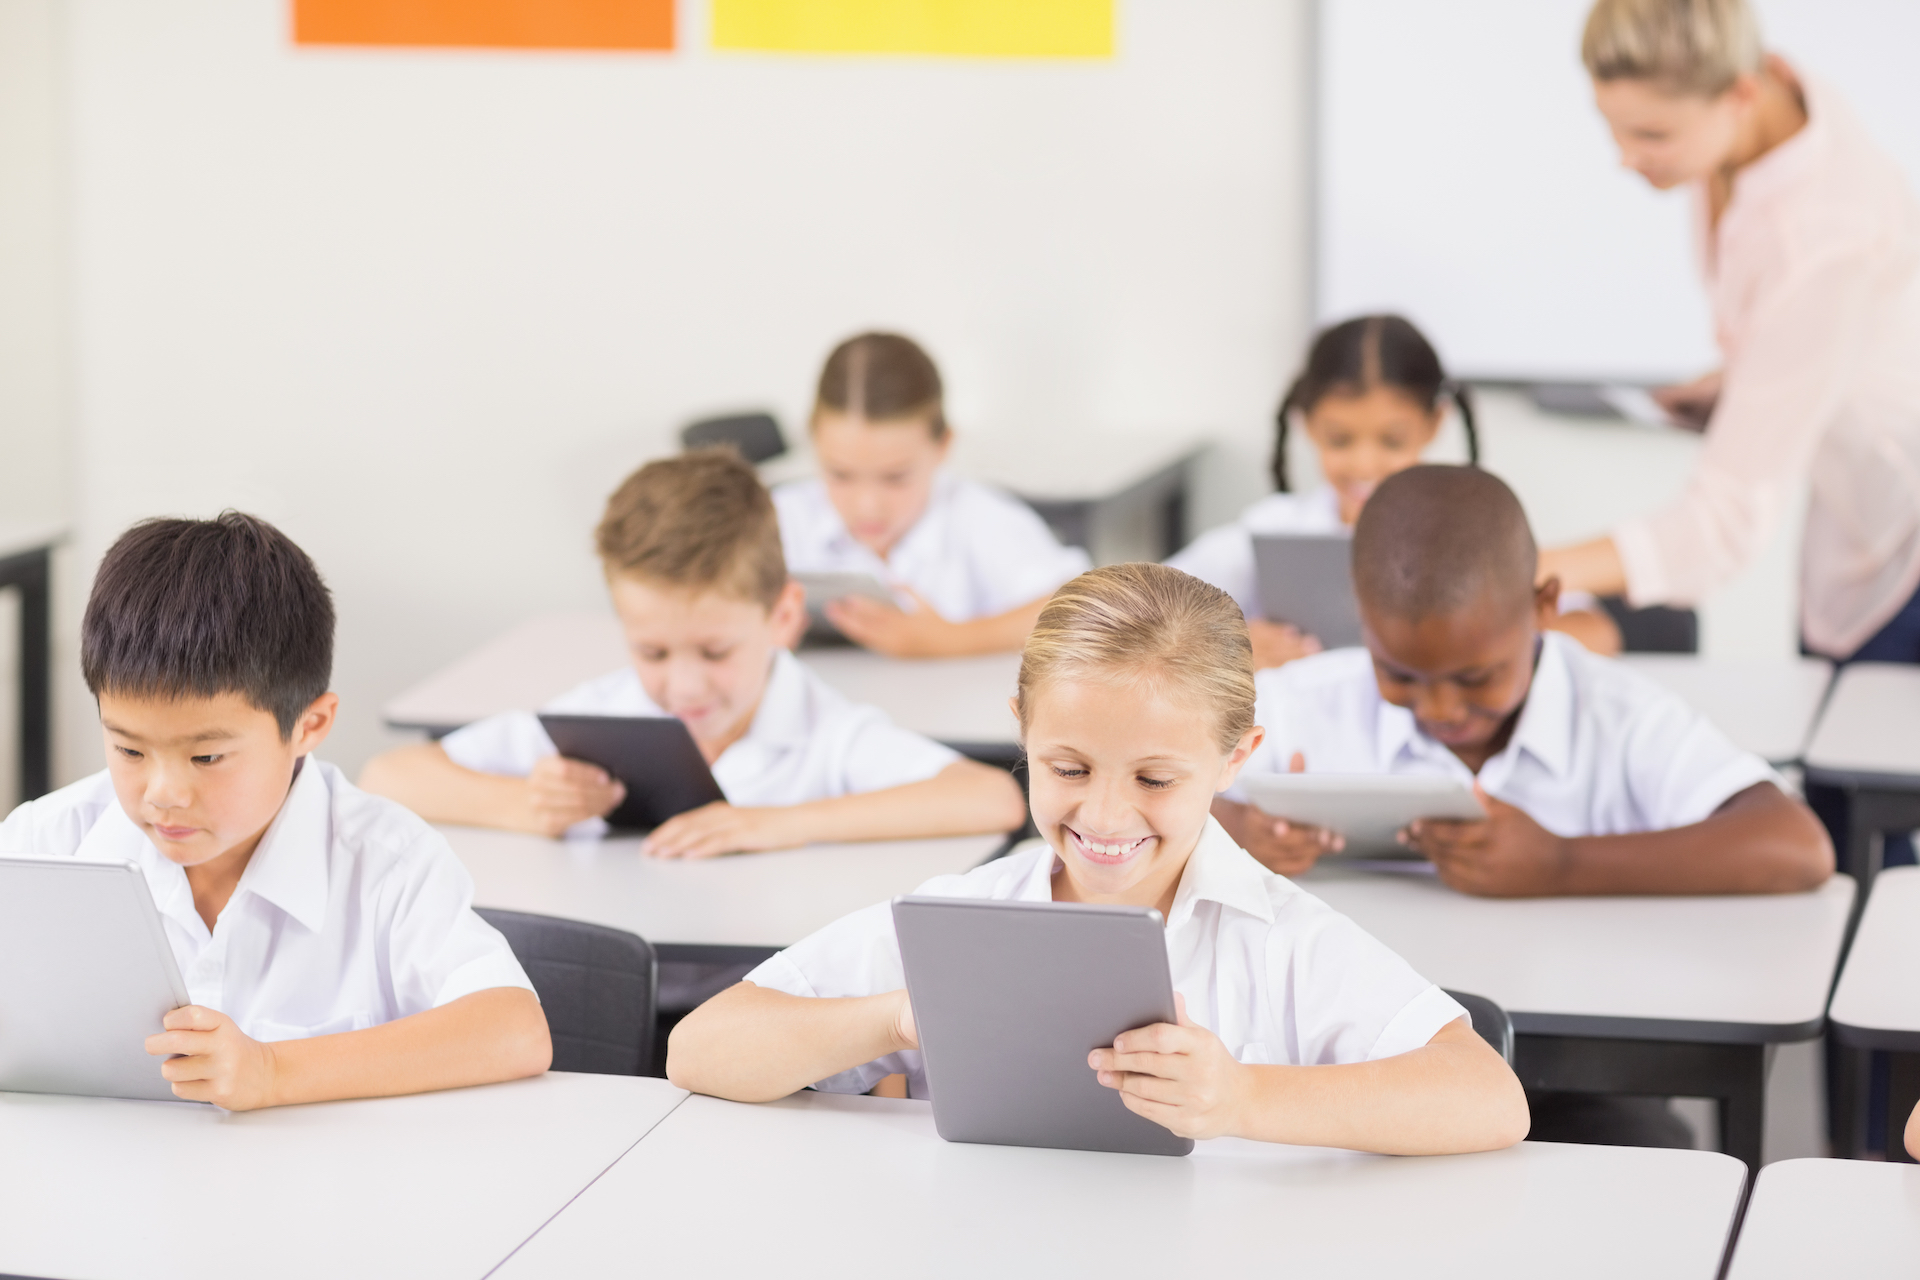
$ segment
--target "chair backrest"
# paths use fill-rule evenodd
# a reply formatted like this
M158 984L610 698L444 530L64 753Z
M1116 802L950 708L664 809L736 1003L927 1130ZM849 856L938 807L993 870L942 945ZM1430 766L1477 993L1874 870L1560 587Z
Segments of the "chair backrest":
M503 934L532 983L545 1011L553 1046L552 1070L623 1075L643 1075L652 1061L658 968L653 947L630 932L578 921L496 909L476 909L480 916Z
M1514 1029L1509 1015L1495 1002L1486 997L1450 990L1445 992L1468 1011L1473 1029L1511 1066L1514 1056Z
M770 414L764 412L707 419L690 424L681 431L682 448L689 450L724 445L733 447L750 463L757 465L786 452L787 445L776 419Z
M1692 609L1657 606L1634 608L1618 597L1602 597L1600 602L1621 632L1623 652L1698 653L1698 615Z

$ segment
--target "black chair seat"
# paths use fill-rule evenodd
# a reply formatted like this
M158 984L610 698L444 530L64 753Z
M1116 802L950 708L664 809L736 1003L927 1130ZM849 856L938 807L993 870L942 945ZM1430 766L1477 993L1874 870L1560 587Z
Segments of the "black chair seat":
M629 932L578 921L496 909L477 909L477 914L503 934L532 983L545 1012L553 1045L552 1070L621 1075L646 1075L652 1060L658 964L653 949L645 940Z

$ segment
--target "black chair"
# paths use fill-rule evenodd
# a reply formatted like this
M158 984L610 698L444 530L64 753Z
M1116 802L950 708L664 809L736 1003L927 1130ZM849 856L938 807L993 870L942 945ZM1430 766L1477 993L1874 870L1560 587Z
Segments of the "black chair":
M1511 1018L1499 1005L1486 997L1448 990L1447 994L1467 1010L1473 1028L1511 1067L1514 1057L1514 1031Z
M1694 610L1655 606L1633 609L1621 597L1602 597L1599 602L1620 630L1624 652L1655 653L1698 653L1698 617Z
M719 446L733 446L748 462L756 465L785 453L788 447L776 419L770 414L763 412L707 419L693 423L683 429L680 436L683 449L690 450Z
M644 940L629 932L578 921L496 909L477 909L477 914L504 935L542 1002L553 1045L552 1070L617 1075L645 1075L652 1061L657 981L655 950Z

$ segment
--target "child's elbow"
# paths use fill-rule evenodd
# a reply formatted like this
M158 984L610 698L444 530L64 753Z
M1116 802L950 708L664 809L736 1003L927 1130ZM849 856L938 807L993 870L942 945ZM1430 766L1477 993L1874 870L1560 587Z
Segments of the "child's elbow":
M503 1079L517 1079L541 1075L550 1069L553 1056L551 1032L543 1009L531 992L525 992L525 1004L514 1019L505 1039Z
M1502 1150L1513 1146L1526 1139L1531 1127L1530 1111L1524 1089L1512 1069L1497 1059L1498 1076L1489 1079L1484 1090L1479 1118L1473 1127L1471 1141L1460 1148L1461 1152Z

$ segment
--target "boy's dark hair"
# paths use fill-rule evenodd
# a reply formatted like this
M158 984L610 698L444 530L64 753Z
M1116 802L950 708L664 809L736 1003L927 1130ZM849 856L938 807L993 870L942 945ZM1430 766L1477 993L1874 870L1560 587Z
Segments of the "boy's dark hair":
M1397 618L1412 619L1447 614L1491 600L1498 607L1531 605L1538 554L1523 508L1509 487L1492 474L1473 467L1426 464L1404 470L1383 480L1362 509L1354 530L1352 556L1355 592L1364 607Z
M1457 404L1466 438L1469 466L1478 464L1479 452L1471 395L1466 386L1447 378L1435 349L1413 324L1396 314L1360 316L1325 329L1313 341L1305 368L1290 387L1277 413L1277 436L1271 469L1278 492L1290 492L1286 451L1291 418L1296 411L1309 416L1328 394L1361 395L1382 387L1399 391L1431 414L1444 394Z
M330 594L311 559L276 527L257 517L230 510L211 520L151 519L134 525L113 544L99 566L82 623L82 670L90 692L161 698L210 697L232 692L275 717L283 739L289 738L301 714L330 687L335 616Z

